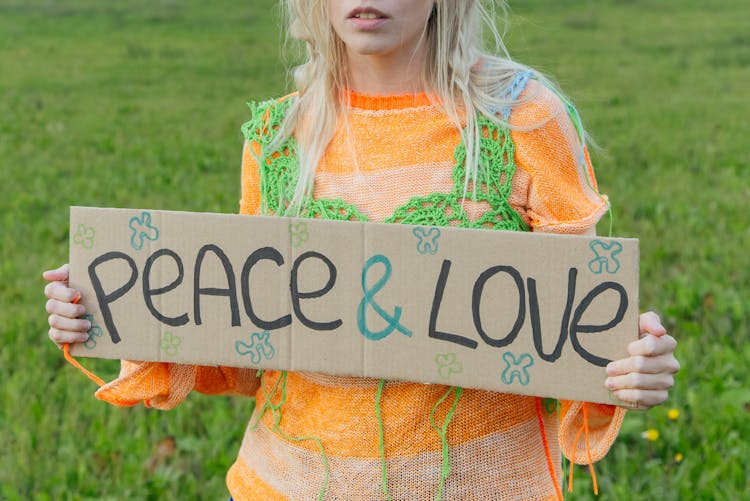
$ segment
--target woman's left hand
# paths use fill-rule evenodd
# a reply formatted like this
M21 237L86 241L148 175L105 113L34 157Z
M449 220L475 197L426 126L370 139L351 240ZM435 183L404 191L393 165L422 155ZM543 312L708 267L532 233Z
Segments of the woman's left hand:
M606 387L620 400L634 404L641 408L649 408L662 403L668 398L668 390L675 384L673 375L681 368L674 355L676 340L666 332L658 315L652 311L640 315L639 320L640 339L629 344L628 351L630 357L611 362L606 369L608 377L605 382Z

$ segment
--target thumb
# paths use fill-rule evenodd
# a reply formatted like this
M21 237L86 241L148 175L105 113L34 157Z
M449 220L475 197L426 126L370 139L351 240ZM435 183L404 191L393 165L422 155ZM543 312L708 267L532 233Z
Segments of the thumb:
M659 315L652 311L650 311L639 315L639 333L643 338L643 335L650 334L659 337L664 335L667 333L666 329L662 324Z
M51 282L56 281L67 282L69 277L69 266L67 263L54 270L48 270L43 272L42 277L46 280Z

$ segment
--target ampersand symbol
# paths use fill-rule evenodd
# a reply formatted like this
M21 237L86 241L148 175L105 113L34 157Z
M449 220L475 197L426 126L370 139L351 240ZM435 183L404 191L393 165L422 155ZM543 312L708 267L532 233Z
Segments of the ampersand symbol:
M611 274L617 273L620 267L620 263L615 256L622 251L622 245L618 242L611 242L608 244L600 240L593 240L589 245L595 256L588 264L589 269L596 274L600 274L604 271Z
M91 328L88 332L89 336L89 339L83 343L86 348L90 350L94 349L97 344L97 337L100 337L104 334L100 326L94 324L93 317L91 314L85 314L83 318L87 319L91 324Z
M534 360L532 356L526 353L521 354L517 359L512 352L505 352L503 356L506 366L501 375L502 382L509 385L513 383L513 380L517 378L519 383L524 386L528 385L530 381L530 376L527 370L534 364Z
M309 239L309 235L307 225L303 222L297 223L289 223L289 231L292 242L292 246L296 248L301 245Z
M462 363L458 361L455 353L448 353L444 354L439 354L435 356L435 361L438 367L438 374L444 379L448 379L450 375L456 373L456 374L461 373L463 368Z
M146 239L153 241L157 240L159 236L159 232L157 228L151 224L151 214L144 211L139 219L136 215L130 219L129 226L132 232L130 241L132 247L136 250L141 250Z
M239 355L249 355L252 363L256 364L260 363L263 358L270 360L274 357L275 353L274 347L269 340L270 335L269 331L264 331L261 333L252 333L250 342L249 344L237 339L235 343L235 349Z
M361 284L364 295L358 307L357 321L360 332L367 338L373 340L379 340L386 337L396 330L408 337L412 337L412 332L399 323L402 311L401 307L396 306L392 315L388 313L378 304L374 301L374 297L385 285L390 278L392 270L390 261L383 255L378 254L372 257L366 262L362 272L362 277ZM366 312L368 305L372 307L378 315L386 321L388 325L380 331L373 332L367 327L366 316ZM383 276L375 283L371 290L367 288L367 276L370 268L377 263L382 263L385 268Z
M79 224L73 238L73 240L76 245L80 245L87 249L92 248L94 243L95 229L92 227L86 226L82 224Z
M161 348L167 355L174 356L178 353L179 347L181 343L181 339L179 336L175 335L170 332L165 332L162 337L161 344Z
M433 227L428 229L423 227L414 227L413 232L414 236L418 238L417 247L417 251L421 254L436 254L438 250L438 239L441 235L439 228Z

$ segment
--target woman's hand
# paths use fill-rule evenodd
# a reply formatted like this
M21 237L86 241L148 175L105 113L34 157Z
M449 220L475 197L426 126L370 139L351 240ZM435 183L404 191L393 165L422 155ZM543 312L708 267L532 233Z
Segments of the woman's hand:
M635 404L642 408L648 408L663 403L668 397L668 390L675 384L673 375L681 368L674 356L676 340L667 334L658 315L652 311L640 315L639 320L640 339L629 344L628 351L630 357L611 362L606 369L608 377L605 383L606 387L620 400Z
M80 318L86 313L84 305L73 303L81 296L77 291L68 287L69 267L67 263L57 269L45 271L42 275L44 279L50 282L45 287L44 292L48 300L46 304L46 310L49 314L48 321L50 326L49 333L50 339L60 347L66 343L85 342L89 337L88 332L91 328L91 324L88 320Z

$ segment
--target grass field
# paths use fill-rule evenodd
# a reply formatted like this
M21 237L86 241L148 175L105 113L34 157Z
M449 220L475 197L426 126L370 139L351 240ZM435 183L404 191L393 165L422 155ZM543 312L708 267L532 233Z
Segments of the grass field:
M221 499L227 496L223 477L235 457L252 403L248 400L194 395L172 412L114 408L93 399L93 384L68 365L48 338L40 272L67 260L68 205L151 207L178 210L236 212L239 193L240 125L247 117L244 101L280 95L289 88L280 49L278 13L272 0L246 2L179 0L108 2L97 0L0 0L0 212L3 228L0 243L0 499ZM750 3L745 0L529 0L512 5L512 27L507 39L513 56L552 75L575 101L601 149L594 156L601 188L613 201L615 235L641 238L642 306L657 309L679 342L678 354L683 366L668 404L645 413L629 412L618 442L597 469L602 499L746 499L750 465L750 342L750 257L750 147ZM587 471L577 470L573 499L593 498ZM117 363L87 359L85 364L109 378L117 374ZM659 432L655 441L641 437L647 429Z

